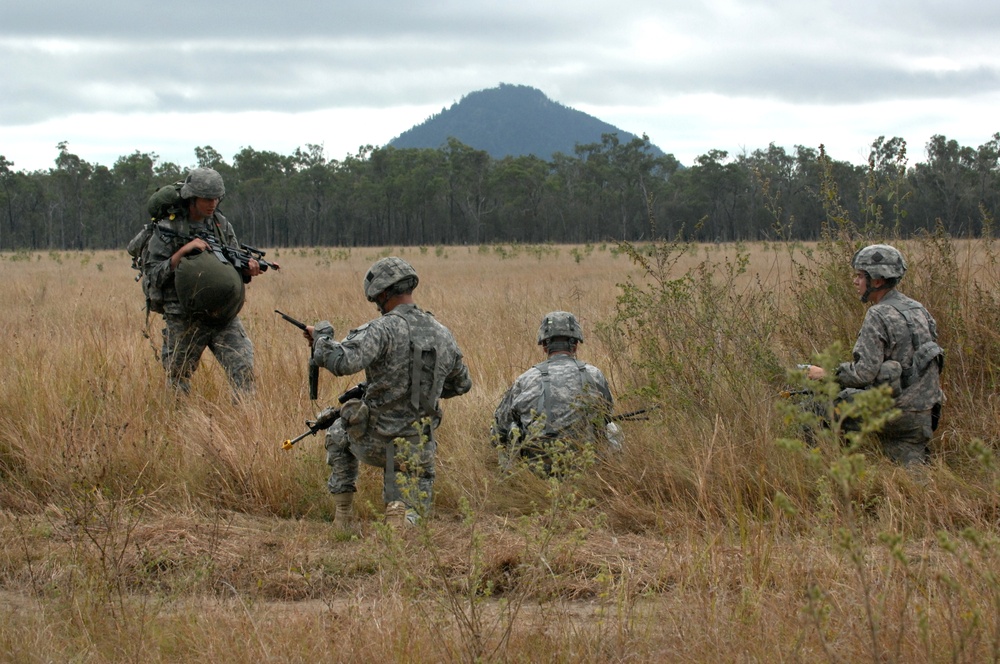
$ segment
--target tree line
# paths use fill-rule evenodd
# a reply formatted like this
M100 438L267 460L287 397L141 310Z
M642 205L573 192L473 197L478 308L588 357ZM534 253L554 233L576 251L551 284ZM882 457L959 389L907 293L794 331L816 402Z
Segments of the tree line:
M833 160L822 148L796 146L791 153L776 145L736 155L713 149L685 168L673 155L653 156L647 136L622 143L615 134L604 135L599 143L577 145L572 155L557 153L549 162L531 155L495 159L454 139L438 149L363 148L341 161L326 159L322 145L309 144L290 155L244 148L228 162L210 146L194 148L197 164L217 169L225 179L227 194L220 207L234 224L242 242L262 247L325 246L446 245L454 244L628 241L682 237L697 241L748 241L766 239L817 239L831 219L830 202L852 219L888 227L903 236L939 225L954 236L976 236L987 230L1000 202L1000 132L976 149L936 134L926 145L926 161L909 164L905 139L879 137L871 146L867 165ZM86 162L61 142L53 169L28 172L14 170L15 165L0 154L0 251L122 248L147 219L146 200L157 187L182 179L185 170L150 153L136 152L119 158L111 167Z

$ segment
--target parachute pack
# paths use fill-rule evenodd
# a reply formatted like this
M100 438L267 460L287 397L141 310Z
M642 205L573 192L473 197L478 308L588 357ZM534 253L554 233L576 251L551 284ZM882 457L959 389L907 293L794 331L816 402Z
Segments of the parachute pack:
M186 256L182 259L175 272L174 282L181 307L187 315L210 324L223 325L236 317L245 302L245 279L230 260L221 252L222 238L210 237L217 250ZM186 218L185 202L181 195L182 181L158 188L148 199L147 209L150 219L127 245L127 250L132 258L132 267L140 273L135 279L141 283L148 311L164 314L164 292L152 284L146 267L149 263L149 242L154 233L160 233L160 237L180 238L185 241L191 239L177 232L170 222Z

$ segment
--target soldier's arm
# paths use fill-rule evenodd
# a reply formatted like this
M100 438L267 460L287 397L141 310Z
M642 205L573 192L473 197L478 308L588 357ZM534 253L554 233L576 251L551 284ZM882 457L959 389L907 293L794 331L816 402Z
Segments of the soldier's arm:
M341 343L335 340L333 328L328 322L324 321L315 326L313 333L313 361L318 365L326 368L335 375L344 376L353 374L365 369L383 354L388 340L385 330L374 321L351 331Z
M841 364L837 369L836 380L843 387L865 389L873 385L884 360L890 341L886 323L874 307L868 310L853 351L853 361Z
M464 363L462 355L458 354L454 365L445 379L443 388L441 398L446 399L465 394L472 388L472 381L467 367Z

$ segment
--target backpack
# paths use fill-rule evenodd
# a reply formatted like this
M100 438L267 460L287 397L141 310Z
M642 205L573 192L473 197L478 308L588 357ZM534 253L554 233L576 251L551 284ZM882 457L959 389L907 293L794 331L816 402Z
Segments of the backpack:
M148 243L155 229L155 223L162 219L172 220L184 212L184 200L180 195L183 180L157 188L147 201L147 211L151 221L144 225L128 244L126 250L132 258L132 268L139 272L135 279L141 283L147 306L147 312L164 313L162 292L151 285L149 277L144 268L148 261Z
M144 269L149 260L148 249L148 244L156 225L151 222L144 225L128 244L126 250L132 258L132 268L139 272L135 279L141 283L144 295L146 299L147 315L149 311L164 314L163 295L161 290L152 286L148 273Z
M152 222L164 219L172 220L184 211L184 200L181 196L183 181L179 181L159 188L149 198L147 204L147 211Z

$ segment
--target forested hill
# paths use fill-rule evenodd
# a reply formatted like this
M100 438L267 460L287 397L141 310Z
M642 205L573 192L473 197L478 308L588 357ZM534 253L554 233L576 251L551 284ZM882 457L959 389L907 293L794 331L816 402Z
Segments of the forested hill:
M511 156L532 155L549 161L556 152L572 155L577 144L600 143L603 134L617 134L621 143L627 143L638 137L585 113L552 101L540 90L522 85L500 84L500 87L472 92L456 103L390 141L389 145L398 148L441 148L452 137L465 145L486 152L495 159ZM660 148L650 145L653 156L664 156Z

